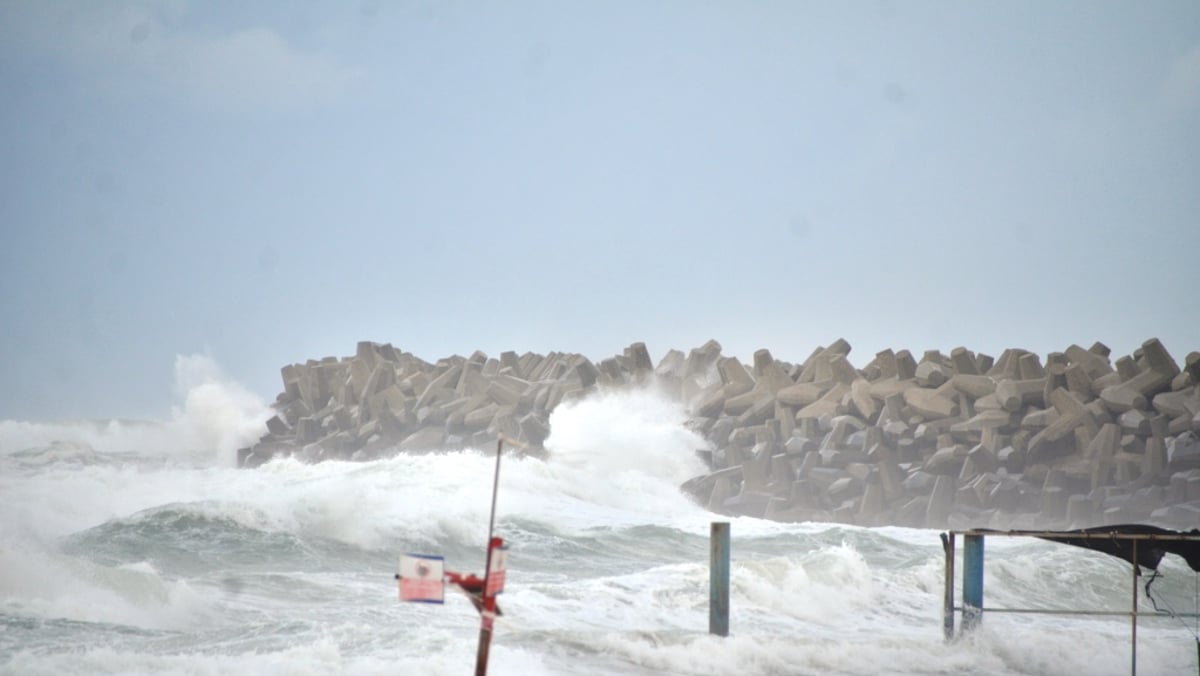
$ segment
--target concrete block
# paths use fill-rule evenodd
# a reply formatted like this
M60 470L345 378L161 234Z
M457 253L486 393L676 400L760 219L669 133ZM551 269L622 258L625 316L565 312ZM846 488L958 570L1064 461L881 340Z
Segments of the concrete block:
M1179 416L1172 418L1168 424L1168 436L1178 436L1192 429L1192 416L1189 414L1184 414Z
M1200 503L1200 470L1194 470L1189 475L1186 482L1186 493L1184 500L1191 502L1196 502Z
M722 348L719 342L711 339L704 344L689 351L684 371L684 377L707 381L715 372L715 365L717 360L721 355Z
M966 450L959 446L948 446L937 449L923 464L922 470L930 474L955 477L960 474L966 455Z
M804 456L812 451L818 450L819 446L815 440L809 438L798 436L792 436L787 441L785 445L785 451L789 454L800 456Z
M882 486L877 482L868 482L865 487L857 514L858 522L873 525L877 523L882 515L886 500Z
M1085 349L1077 345L1072 345L1065 350L1065 354L1070 363L1083 369L1090 379L1096 379L1113 372L1113 368L1109 363L1107 357Z
M796 382L804 383L816 380L817 363L825 356L825 347L816 347L810 354L800 367L800 371L795 377Z
M1146 368L1172 377L1181 371L1179 367L1162 344L1157 338L1151 338L1144 342L1139 351Z
M415 407L419 409L440 401L444 401L453 395L454 389L462 373L463 368L461 364L455 364L446 369L439 375L433 379L417 399Z
M1021 380L1032 380L1044 378L1046 376L1046 372L1040 361L1038 355L1029 352L1025 352L1018 357L1018 369Z
M1127 382L1138 374L1139 368L1135 360L1130 356L1124 356L1116 360L1114 365L1118 383L1122 383ZM1101 378L1107 383L1109 379Z
M1100 398L1108 409L1116 413L1120 413L1132 410L1145 410L1148 406L1146 397L1128 384L1123 383L1104 387L1100 392Z
M903 482L906 475L896 462L894 453L883 444L875 444L868 453L869 460L874 463L875 472L878 477L883 496L885 501L890 501L898 498L904 494Z
M403 452L425 452L442 450L447 433L440 427L428 426L418 430L403 440L399 445L399 450Z
M881 428L885 439L889 443L894 446L902 439L913 439L913 430L905 423L897 420L888 422Z
M775 411L775 400L768 394L758 394L756 400L744 411L737 418L739 426L749 426L762 424L772 417ZM727 402L726 410L729 411L729 402Z
M840 504L844 502L861 496L865 486L862 480L849 476L844 476L835 480L828 488L826 492L829 499L832 504Z
M904 399L907 405L920 415L929 420L956 416L960 413L957 403L930 390L919 388L911 388L904 391Z
M655 367L654 372L656 376L665 377L684 378L686 371L686 357L683 352L677 349L670 349L667 352Z
M753 375L756 382L756 388L775 394L780 390L794 384L785 369L773 358L769 350L761 349L754 353Z
M1094 519L1092 513L1092 505L1090 500L1087 496L1081 495L1070 495L1067 500L1066 511L1066 520L1068 528L1082 528L1094 525Z
M1179 530L1189 530L1194 528L1196 524L1200 522L1200 501L1165 506L1153 511L1151 515L1151 521L1162 526Z
M1168 463L1165 442L1161 435L1153 435L1146 441L1146 449L1143 454L1141 470L1142 476L1149 481L1155 481L1167 474Z
M1157 394L1169 390L1174 377L1178 372L1166 373L1150 369L1141 370L1137 375L1124 382L1125 385L1147 398L1151 398Z
M1119 420L1121 427L1125 432L1142 436L1149 435L1151 430L1150 422L1150 418L1144 411L1138 410L1130 410L1121 414Z
M513 351L503 351L500 355L501 370L506 369L510 369L515 376L525 378L518 355Z
M626 375L616 358L608 358L600 362L598 369L601 373L596 382L603 384L613 386L619 386L625 384L626 380Z
M828 378L836 382L848 385L860 376L857 371L844 355L836 354L829 357L827 361L828 369ZM821 369L818 367L818 375L821 375Z
M1006 428L997 428L989 427L983 429L980 435L980 443L994 452L1010 444L1011 434L1003 431Z
M320 420L314 417L308 416L299 419L295 429L295 439L296 443L302 445L317 442L324 434L321 425Z
M1076 397L1072 392L1060 387L1051 392L1048 397L1048 403L1054 407L1061 415L1060 419L1051 425L1071 417L1078 418L1079 424L1088 431L1088 441L1098 431L1099 427L1088 409Z
M1047 409L1027 409L1028 412L1023 416L1020 422L1021 427L1030 430L1040 431L1059 419L1061 415L1057 410L1053 408Z
M897 380L907 380L914 379L916 375L917 364L911 353L907 350L902 350L896 353Z
M725 407L726 399L723 386L718 383L710 386L700 397L694 407L695 414L704 417L715 418L723 412Z
M898 370L895 353L890 349L886 349L876 353L874 360L867 366L874 366L877 370L876 377L871 380L894 378L897 376Z
M928 495L922 495L913 498L901 506L894 514L895 525L912 528L921 528L926 526L929 501Z
M778 401L789 406L802 408L818 400L835 385L831 380L819 383L812 382L804 383L799 383L779 389L775 396Z
M1187 371L1181 371L1178 375L1171 379L1171 391L1177 391L1191 389L1200 381L1196 381L1196 377Z
M953 349L950 355L950 361L956 374L965 375L979 375L980 371L978 369L974 354L964 347L959 346Z
M492 381L486 387L484 393L490 400L499 405L516 407L522 401L522 392L518 391L512 390L496 381Z
M872 396L886 403L889 398L899 396L899 401L902 405L903 400L902 395L906 390L918 387L916 383L915 379L899 380L891 379L878 380L871 383L870 390Z
M1184 502L1188 500L1188 483L1191 478L1198 478L1197 489L1200 490L1200 476L1193 476L1200 472L1200 470L1192 470L1187 472L1176 472L1171 475L1168 483L1166 495L1164 499L1167 504L1174 504Z
M287 424L280 416L276 415L267 420L266 425L269 434L276 437L284 437L291 436L292 432L291 428Z
M984 473L995 472L1000 466L995 454L990 449L980 443L967 452L967 457L979 472Z
M1153 397L1153 409L1170 417L1189 416L1200 411L1200 393L1196 388L1184 389L1186 390L1159 393Z
M755 384L752 376L736 357L724 357L718 360L717 365L718 372L724 384L737 383L741 383L748 386L751 390Z
M1097 391L1094 387L1092 379L1085 369L1080 364L1071 364L1064 369L1065 383L1066 388L1082 402L1088 402L1095 398Z
M575 372L580 381L580 385L585 388L590 387L595 385L600 375L600 370L589 360L583 359L575 365Z
M924 526L928 528L944 528L953 507L954 496L956 488L954 479L948 476L938 476L935 481L929 500L926 513Z
M977 412L987 410L1004 410L994 393L977 398L973 403L974 407Z
M1020 355L1024 351L1015 348L1011 348L1003 351L992 367L984 374L994 378L998 382L1001 380L1015 380L1020 378L1019 366L1017 361Z
M952 371L936 361L923 361L917 365L915 376L917 384L922 387L931 388L935 388L939 387L948 381L952 374Z
M739 416L744 413L756 404L763 396L754 390L742 394L728 398L725 403L724 412L726 415Z
M837 383L828 390L819 400L801 408L796 412L795 419L798 424L804 419L817 418L827 415L834 416L844 414L845 411L840 402L850 389L847 384Z
M994 394L1003 409L1012 412L1017 412L1025 405L1045 406L1044 395L1044 381L1040 379L1014 380L1007 379L998 381Z
M467 431L474 432L488 427L501 407L494 403L488 403L465 414L463 420L463 426Z
M996 383L992 378L982 375L957 373L949 379L955 390L974 400L995 393Z
M1015 414L1002 410L984 410L967 420L953 424L950 428L951 432L982 432L987 429L1005 429L1013 427L1015 422Z
M1200 438L1195 433L1189 432L1166 441L1169 469L1173 472L1188 471L1200 468Z
M366 395L365 391L374 367L370 361L357 357L350 361L350 380L355 402L360 402L366 399Z
M634 370L638 372L653 372L654 366L645 343L641 342L635 342L625 349L625 354L632 362Z
M296 400L302 398L299 384L302 366L296 364L292 364L281 367L281 378L283 383L284 389L285 400Z
M869 422L875 420L880 410L880 406L878 402L871 394L870 382L862 378L858 378L851 383L849 395L851 403L851 410L863 420Z

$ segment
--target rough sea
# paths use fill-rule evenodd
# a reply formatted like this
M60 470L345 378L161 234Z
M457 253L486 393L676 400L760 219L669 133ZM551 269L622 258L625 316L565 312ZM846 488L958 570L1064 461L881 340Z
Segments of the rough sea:
M464 596L448 594L444 605L400 604L394 578L399 554L440 554L452 570L482 573L493 476L495 447L352 463L305 464L284 458L250 471L233 468L233 451L260 431L262 408L209 383L189 393L186 405L167 422L0 423L0 674L473 674L480 619ZM678 484L703 470L693 451L704 444L683 427L684 411L646 391L603 395L561 407L553 414L548 460L506 455L500 469L496 532L509 543L507 582L490 658L491 674L697 674L1128 674L1130 669L1130 618L988 614L972 636L946 643L942 634L943 554L937 531L732 519L731 636L708 636L709 523L727 518L709 513L680 494ZM1046 542L997 538L986 543L985 606L1128 610L1131 594L1129 566L1115 558ZM1138 623L1138 674L1197 674L1196 619L1146 618ZM1181 612L1197 612L1198 580L1181 560L1168 555L1152 588L1156 600Z

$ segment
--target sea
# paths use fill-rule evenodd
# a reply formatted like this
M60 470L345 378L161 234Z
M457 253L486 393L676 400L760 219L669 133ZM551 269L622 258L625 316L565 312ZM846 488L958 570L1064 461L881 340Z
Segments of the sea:
M443 604L401 603L395 577L401 554L441 555L450 570L482 574L497 461L495 446L373 460L308 464L285 457L253 470L234 467L234 452L262 432L267 408L234 386L206 380L193 387L169 420L157 421L0 422L0 674L474 674L481 619L465 596L448 592ZM704 470L694 451L705 444L685 427L686 411L652 390L605 392L560 406L553 414L545 459L506 450L499 464L494 532L508 544L507 577L489 656L489 674L733 675L848 674L1129 674L1133 665L1130 617L987 613L976 631L947 642L943 634L944 555L938 531L731 518L709 512L680 493L679 484ZM1128 611L1133 592L1129 564L1101 554L1036 540L997 537L986 542L985 607ZM1138 620L1135 663L1138 674L1198 674L1197 619L1167 615ZM730 635L708 634L711 523L731 522ZM1140 609L1195 613L1200 601L1200 581L1181 559L1167 555L1147 599L1139 581Z

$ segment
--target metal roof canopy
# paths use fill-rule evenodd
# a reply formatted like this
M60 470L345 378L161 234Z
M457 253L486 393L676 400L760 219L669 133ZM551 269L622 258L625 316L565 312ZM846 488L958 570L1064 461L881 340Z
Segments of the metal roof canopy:
M1131 674L1136 674L1137 621L1140 616L1158 617L1197 618L1200 614L1138 611L1138 591L1139 565L1155 571L1165 553L1174 553L1184 558L1190 567L1200 575L1200 530L1180 532L1139 524L1130 524L1065 531L1024 530L999 531L987 529L952 530L941 534L946 560L944 598L944 632L947 640L954 638L954 611L963 613L963 631L973 630L983 618L983 561L985 537L1031 537L1064 543L1111 555L1131 563L1132 577L1132 603L1129 611L1064 609L988 608L988 613L1013 613L1102 616L1129 616L1131 620ZM963 535L963 606L954 606L955 538ZM1200 661L1200 636L1196 644Z

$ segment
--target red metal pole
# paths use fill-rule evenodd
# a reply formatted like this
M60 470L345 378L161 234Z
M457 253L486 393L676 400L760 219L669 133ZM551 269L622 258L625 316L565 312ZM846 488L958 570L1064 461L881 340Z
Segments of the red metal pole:
M486 676L487 672L489 651L495 614L495 596L489 593L492 556L493 550L497 545L497 539L493 537L499 474L503 439L499 437L497 441L496 462L488 538L487 553L485 567L484 582L482 592L481 628L477 653L476 676Z

